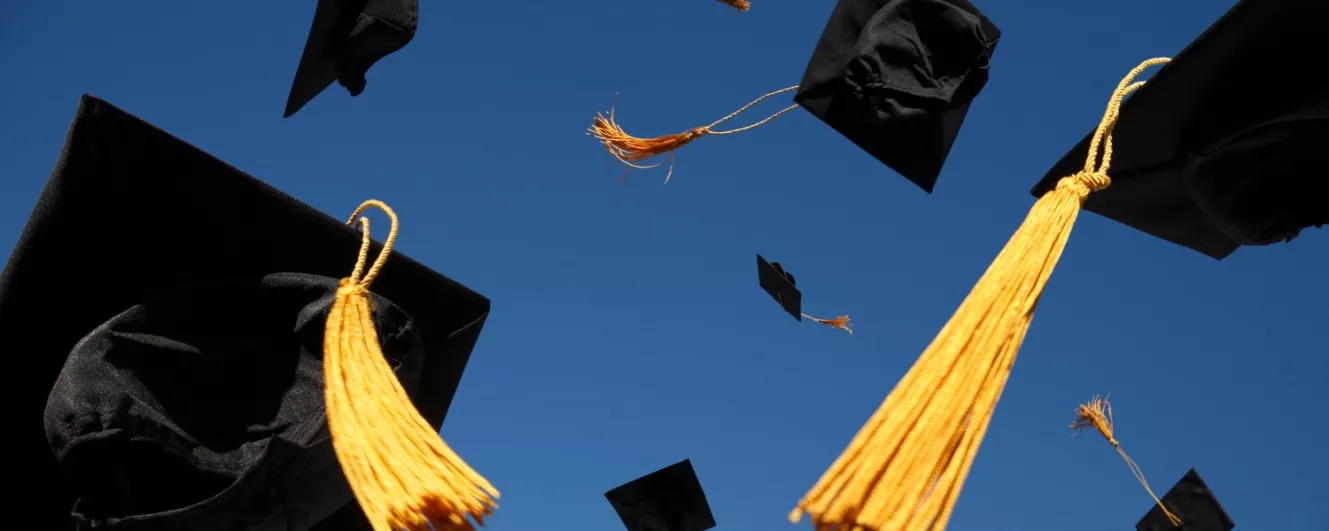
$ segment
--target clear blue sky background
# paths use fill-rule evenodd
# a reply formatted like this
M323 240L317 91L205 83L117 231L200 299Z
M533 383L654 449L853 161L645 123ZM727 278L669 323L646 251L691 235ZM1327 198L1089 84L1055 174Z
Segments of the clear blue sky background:
M722 531L791 529L785 513L827 467L931 340L1034 202L1027 190L1097 121L1112 87L1139 60L1174 54L1230 7L1232 1L985 1L979 4L1004 31L989 83L970 113L934 194L928 196L800 109L745 135L702 139L679 153L674 178L665 186L663 171L623 173L584 130L618 91L618 117L631 133L649 137L708 123L763 93L797 83L834 2L760 0L744 15L712 0L423 2L416 40L372 69L365 94L353 100L336 84L292 119L280 119L316 1L83 1L5 2L0 18L0 247L11 248L54 162L81 93L98 95L338 218L368 197L386 200L404 217L399 249L493 299L493 310L443 429L445 438L504 493L492 530L622 529L602 492L683 458L692 458ZM1111 447L1098 436L1070 437L1073 408L1098 393L1112 393L1120 439L1160 493L1196 466L1243 530L1322 529L1329 459L1324 452L1329 309L1329 231L1312 229L1289 245L1245 248L1219 262L1094 215L1084 215L1050 285L950 526L950 530L1103 531L1131 529L1152 503ZM853 316L857 335L790 319L756 284L754 253L782 262L797 276L808 314ZM755 111L753 117L789 104L783 97Z

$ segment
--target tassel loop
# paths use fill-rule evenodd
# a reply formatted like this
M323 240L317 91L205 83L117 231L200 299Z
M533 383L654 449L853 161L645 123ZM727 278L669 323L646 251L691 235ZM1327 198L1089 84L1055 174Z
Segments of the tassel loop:
M380 254L371 264L367 258L371 245L369 219L359 217L362 242L352 274L341 280L326 321L324 341L324 371L327 420L334 450L353 493L374 531L471 531L497 508L498 491L454 453L413 404L383 354L375 329L369 287L386 263L398 232L398 219L390 207L372 199L360 205L347 223L352 225L365 208L376 207L386 212L393 224Z

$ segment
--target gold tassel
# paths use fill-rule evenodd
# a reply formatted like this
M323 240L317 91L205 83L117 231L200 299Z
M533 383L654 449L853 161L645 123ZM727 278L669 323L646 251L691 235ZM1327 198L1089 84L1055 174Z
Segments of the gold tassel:
M398 231L398 220L391 208L379 201L369 200L358 207L346 224L350 225L370 205L384 211L392 221L391 229L381 253L365 273L370 241L368 218L358 218L362 229L362 244L352 275L342 280L326 322L324 349L325 396L328 422L334 449L351 488L375 531L474 531L471 517L480 527L497 506L498 491L454 453L412 403L384 357L374 327L368 288L389 256Z
M1114 437L1114 423L1110 404L1107 400L1096 396L1086 404L1077 406L1076 417L1070 428L1077 433L1087 428L1095 428L1113 446L1126 462L1134 475L1154 500L1174 527L1181 527L1182 521L1167 509L1149 486L1140 468L1126 453Z
M715 131L713 128L734 117L767 98L797 89L797 85L763 95L731 114L707 126L693 128L685 132L649 138L634 137L626 133L615 121L614 106L612 105L607 117L602 113L597 114L588 134L603 144L612 155L631 169L650 169L658 166L664 162L646 166L636 164L667 153L670 157L670 167L665 180L666 184L672 175L673 161L671 152L703 136L732 134L749 130L764 124L798 106L792 105L754 124L739 128L725 131Z
M845 330L851 336L854 334L851 328L853 324L849 322L850 318L848 314L840 316L835 319L822 319L814 317L804 313L802 316L821 324Z
M1112 153L1111 134L1123 98L1144 83L1130 83L1143 69L1169 61L1163 58L1147 60L1127 75L1115 90L1093 138L1084 170L1060 180L1056 188L1040 198L1019 228L941 331L844 451L789 515L794 523L808 513L817 530L890 531L944 530L982 441L1044 287L1063 250L1083 201L1091 191L1105 189L1110 183L1107 173ZM1095 168L1100 141L1104 147L1103 164Z
M722 2L736 8L740 11L747 11L750 7L750 3L746 0L719 0Z

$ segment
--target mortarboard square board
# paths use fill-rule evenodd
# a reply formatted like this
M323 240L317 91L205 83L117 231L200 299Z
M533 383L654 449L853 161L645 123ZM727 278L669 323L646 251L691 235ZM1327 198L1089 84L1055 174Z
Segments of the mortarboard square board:
M414 37L418 21L418 0L318 0L313 23L288 97L284 117L292 116L333 82L338 81L353 97L358 95L365 89L365 74L379 60L407 45Z
M1221 260L1242 245L1261 245L1290 240L1305 228L1329 223L1329 149L1329 78L1323 67L1329 44L1322 34L1324 21L1329 19L1329 2L1296 0L1242 0L1157 72L1122 105L1114 133L1109 188L1090 194L1083 208L1163 239ZM1056 164L1031 192L1038 197L1055 187L1057 180L1083 170L1093 130Z
M1188 473L1161 498L1161 503L1183 523L1180 527L1174 526L1163 511L1155 503L1151 509L1136 525L1136 531L1230 531L1236 526L1193 467Z
M794 275L785 271L779 262L768 262L758 253L757 258L757 266L760 286L778 302L785 311L801 322L801 293L796 287Z
M617 512L628 531L705 531L716 526L704 492L689 459L685 460L629 482L605 493L606 498Z
M324 324L340 279L349 276L361 245L358 231L100 99L83 96L57 162L0 277L0 335L28 388L15 409L29 477L16 481L30 492L40 529L369 531L369 524L353 498L331 445L323 407L322 350ZM395 251L372 286L373 320L386 357L422 415L436 428L442 423L489 310L487 298Z
M968 0L839 0L818 42L795 97L796 102L884 164L931 193L972 102L988 81L991 57L1002 32Z

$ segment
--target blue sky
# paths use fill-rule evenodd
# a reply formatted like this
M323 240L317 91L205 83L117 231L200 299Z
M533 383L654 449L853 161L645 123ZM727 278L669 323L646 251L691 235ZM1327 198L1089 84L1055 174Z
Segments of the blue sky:
M618 92L618 119L631 133L650 137L712 122L758 95L797 83L833 3L759 0L742 15L714 0L422 2L420 30L412 44L376 65L358 99L335 85L291 119L280 118L316 1L44 1L0 8L0 247L11 249L55 160L81 93L96 94L338 218L371 196L394 206L404 221L397 248L493 299L493 309L443 429L444 438L504 493L494 530L621 530L603 491L684 458L693 459L721 531L792 529L785 515L843 448L952 313L1034 202L1027 191L1097 120L1118 79L1145 57L1174 55L1233 2L988 0L979 5L1004 32L988 86L975 102L933 196L925 194L800 109L745 134L703 139L678 152L675 174L666 186L663 171L623 173L584 130ZM1042 302L949 530L1130 530L1152 503L1117 454L1099 436L1070 436L1074 407L1096 394L1112 393L1119 439L1160 493L1195 466L1242 529L1320 529L1328 465L1324 383L1329 302L1329 231L1311 229L1292 244L1245 248L1219 262L1091 214L1082 216ZM808 314L854 316L856 335L790 319L756 284L755 253L781 262L797 276ZM789 104L783 96L753 112L753 117Z

